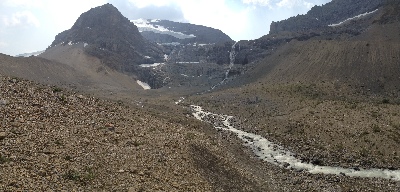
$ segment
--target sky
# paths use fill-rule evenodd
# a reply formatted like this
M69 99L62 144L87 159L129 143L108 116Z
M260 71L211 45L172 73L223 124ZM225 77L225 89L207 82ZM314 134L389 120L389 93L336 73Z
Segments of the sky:
M234 41L256 39L264 35L268 34L270 25L272 21L280 21L299 14L304 14L314 6L325 4L332 0L0 0L0 53L8 54L12 56L23 53L31 53L37 51L45 50L52 42L57 34L63 31L70 29L81 14L87 11L91 8L110 3L117 7L124 16L131 20L140 18L151 19L165 19L180 22L188 22L193 24L202 25L219 29L231 37Z

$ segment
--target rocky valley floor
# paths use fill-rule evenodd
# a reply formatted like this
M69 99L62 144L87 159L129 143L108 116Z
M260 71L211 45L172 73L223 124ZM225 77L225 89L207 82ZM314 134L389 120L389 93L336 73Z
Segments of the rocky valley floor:
M236 88L226 89L220 92L188 98L188 103L194 103L203 107L208 111L220 114L233 115L237 126L241 130L260 135L294 153L296 157L304 162L322 166L337 166L356 169L362 168L366 169L377 168L392 170L399 170L399 125L400 121L398 113L399 107L397 97L384 97L365 92L361 95L358 91L338 90L328 83L317 85L296 84L292 85L270 85L260 82ZM398 182L388 180L372 179L368 181L359 178L339 177L342 179L336 183L340 186L333 191L359 191L354 184L347 186L350 180L358 180L367 190L376 191L400 190L400 186ZM392 185L393 188L375 189L378 180L388 186ZM331 176L321 176L322 179Z
M330 118L332 111L341 111L345 114L356 113L358 108L365 110L372 106L371 110L382 110L376 115L379 121L393 120L391 126L396 124L395 113L397 104L360 102L353 106L346 107L345 101L320 100L307 97L283 97L272 89L262 94L252 87L245 87L238 90L251 91L251 95L243 94L237 95L233 89L223 96L217 93L190 97L178 105L174 103L177 99L166 96L159 99L151 99L144 101L143 106L133 106L121 101L105 100L55 87L44 86L20 79L1 76L0 86L2 90L0 102L1 117L0 186L1 191L17 191L26 190L43 191L48 190L83 191L278 191L398 191L400 185L396 181L384 179L347 177L340 175L311 174L303 171L285 169L259 160L234 134L216 130L210 125L194 119L188 105L199 104L211 111L234 115L242 122L240 128L247 131L263 135L269 139L281 144L308 161L314 161L320 164L348 166L397 168L394 154L396 140L388 141L387 137L391 138L387 131L396 131L396 127L381 127L362 130L357 126L344 130L356 133L366 131L359 140L360 145L346 144L341 140L352 141L348 137L361 137L347 133L330 135L331 140L322 137L324 132L331 133L337 122ZM325 121L331 119L332 123L324 129L306 124L311 122L309 118L316 118L317 113ZM293 121L304 124L310 128L299 131ZM350 124L356 120L347 120L345 116L338 116L344 119L338 122ZM283 113L290 113L290 110L296 111L297 116L292 112L292 118L285 118ZM370 154L366 155L358 151L366 148ZM365 124L371 123L371 118L365 118ZM343 142L341 150L334 147ZM289 101L291 107L283 108ZM318 129L319 134L313 134L314 129ZM321 108L330 109L323 113ZM381 114L392 114L387 117Z
M42 86L29 81L2 76L0 83L1 90L0 101L1 120L0 137L0 191L151 191L213 191L217 189L245 189L254 190L252 179L247 175L221 159L217 154L228 154L233 152L222 151L224 143L218 140L208 125L184 116L165 116L145 109L128 106L123 103L99 99L67 91L57 87ZM216 173L218 178L220 173L225 177L232 177L223 184L212 184L206 176L213 169L229 170L229 172ZM211 162L204 158L203 152L215 160Z

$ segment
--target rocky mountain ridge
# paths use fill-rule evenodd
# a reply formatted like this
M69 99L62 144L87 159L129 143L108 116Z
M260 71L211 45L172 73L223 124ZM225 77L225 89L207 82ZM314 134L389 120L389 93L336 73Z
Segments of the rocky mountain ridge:
M106 4L102 6L94 8L82 14L77 20L71 29L65 31L57 35L51 46L47 50L56 48L57 46L64 45L69 45L79 43L85 43L84 51L90 55L100 58L106 65L117 70L130 72L134 71L134 66L148 61L155 62L162 62L164 59L164 55L161 47L144 39L140 34L136 26L120 13L117 8L110 4Z
M339 23L347 19L364 13L371 12L375 10L384 4L388 0L334 0L322 6L315 6L309 11L304 15L300 15L276 22L272 22L270 26L270 34L277 34L281 32L288 31L293 32L314 30L317 31L329 27L329 25Z

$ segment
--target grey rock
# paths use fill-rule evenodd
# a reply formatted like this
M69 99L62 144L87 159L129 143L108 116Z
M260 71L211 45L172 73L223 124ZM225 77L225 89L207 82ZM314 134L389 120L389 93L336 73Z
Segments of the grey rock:
M0 132L0 140L2 140L6 138L7 137L7 133L5 132Z
M8 103L8 101L3 99L1 100L0 101L0 106L7 105Z

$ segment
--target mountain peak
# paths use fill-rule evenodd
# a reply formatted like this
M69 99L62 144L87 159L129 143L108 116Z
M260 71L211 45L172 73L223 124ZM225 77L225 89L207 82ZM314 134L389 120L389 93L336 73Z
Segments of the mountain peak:
M120 13L118 9L111 4L107 3L107 4L97 7L91 9L80 16L72 28L73 29L84 27L90 27L88 28L97 27L105 27L116 26L125 23L129 23L129 20Z
M81 14L71 29L65 31L57 35L51 46L52 47L62 44L63 45L79 43L84 43L88 45L84 47L84 51L90 55L101 58L103 62L115 69L130 70L125 67L134 64L140 64L145 61L150 60L146 57L151 57L154 63L163 61L163 53L159 47L155 44L150 42L143 38L139 32L137 27L121 14L118 9L111 4L106 4L101 6L93 8L86 12Z

